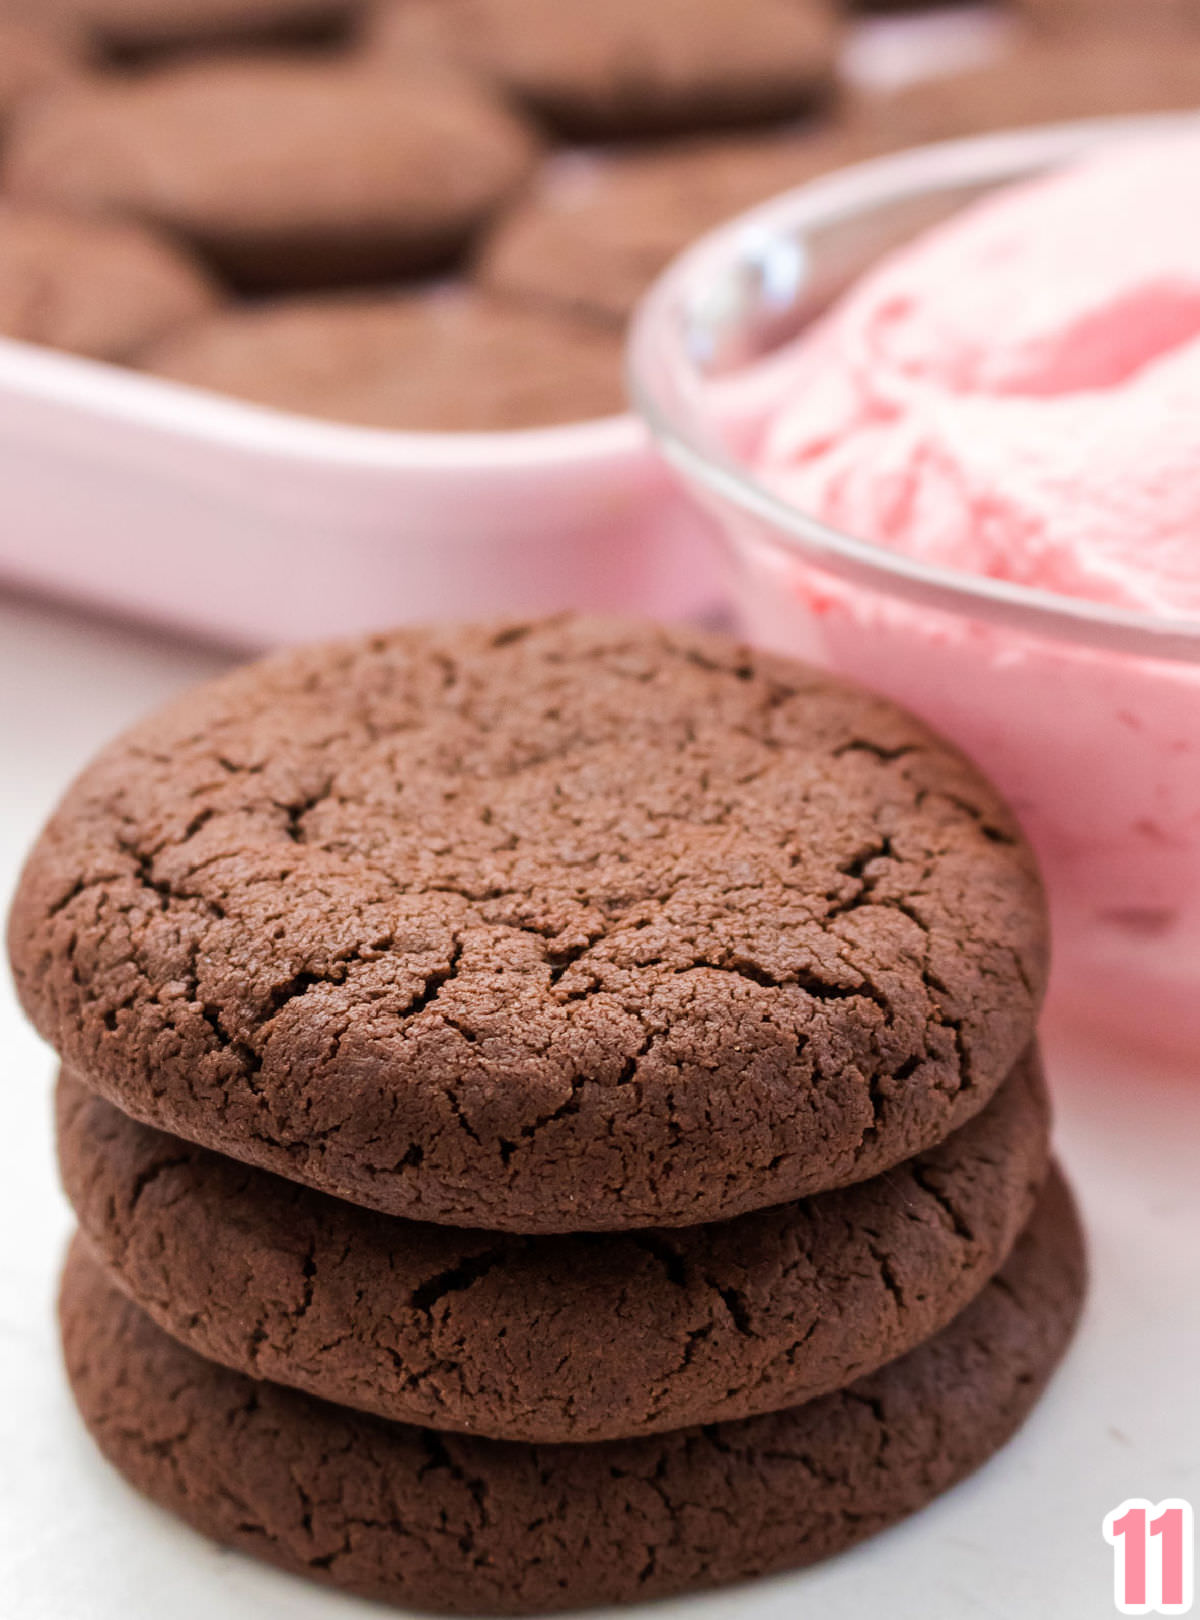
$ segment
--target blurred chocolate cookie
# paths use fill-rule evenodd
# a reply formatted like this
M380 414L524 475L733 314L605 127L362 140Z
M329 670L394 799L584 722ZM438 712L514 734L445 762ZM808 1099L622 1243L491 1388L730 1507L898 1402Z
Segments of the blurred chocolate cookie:
M253 39L288 40L304 38L344 26L361 7L360 0L14 0L26 9L79 27L100 45L122 52L195 45L208 46Z
M1168 48L1152 37L1098 37L1085 40L1049 39L1024 44L991 63L948 76L925 80L893 92L858 90L848 114L859 139L877 146L901 148L915 144L1061 120L1187 109L1200 102L1200 36L1194 45L1181 39Z
M98 359L123 360L178 325L206 313L217 302L216 290L204 271L176 246L137 224L79 219L34 207L0 202L0 334Z
M490 78L562 131L575 136L612 135L752 122L792 115L805 107L830 83L838 39L835 8L826 0L606 0L601 6L589 0L395 0L379 8L368 34L373 50L404 63L425 55L450 61Z
M1141 37L1164 31L1191 30L1200 35L1200 0L1017 0L1018 8L1038 25L1054 31L1075 31L1093 29L1129 31Z
M4 169L5 188L16 197L96 214L122 214L161 224L188 238L235 281L257 287L323 285L406 271L444 261L463 246L470 234L527 173L536 145L519 119L477 87L438 72L402 78L341 65L247 59L178 66L146 76L92 84L41 99L14 119Z
M79 61L64 37L24 21L10 18L0 10L0 124L7 118L19 102L29 95L67 81L78 69Z
M864 155L855 137L832 128L806 134L699 141L661 152L603 158L567 156L547 164L531 193L500 219L484 243L476 268L477 279L488 288L535 303L560 307L614 322L624 322L652 280L698 235L759 202Z
M415 430L460 431L526 428L613 414L623 410L620 345L615 337L582 322L523 309L462 288L398 295L297 300L224 311L171 338L145 356L145 369L173 379L285 410L368 427Z

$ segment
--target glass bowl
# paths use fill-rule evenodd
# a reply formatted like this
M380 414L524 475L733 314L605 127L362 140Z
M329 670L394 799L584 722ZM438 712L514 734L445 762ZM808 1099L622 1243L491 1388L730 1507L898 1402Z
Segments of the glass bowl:
M1151 617L922 563L826 526L781 499L751 471L750 452L787 379L786 352L798 333L883 254L996 187L1047 172L1108 141L1137 139L1200 119L1175 116L1077 123L943 144L856 166L780 197L710 234L678 260L647 295L631 334L630 373L634 401L667 459L720 526L730 593L748 638L855 678L909 706L973 757L1009 797L1037 849L1048 883L1054 932L1053 1007L1136 1042L1191 1048L1200 1044L1200 620Z

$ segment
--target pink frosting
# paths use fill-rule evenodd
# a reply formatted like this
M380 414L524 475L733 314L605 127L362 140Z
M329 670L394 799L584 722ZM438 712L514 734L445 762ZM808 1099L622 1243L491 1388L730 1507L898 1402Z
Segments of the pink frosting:
M1200 613L1200 138L1177 135L1115 149L1046 181L1015 188L964 211L870 273L796 349L782 404L770 422L759 453L760 471L790 502L839 528L941 565L1152 613Z

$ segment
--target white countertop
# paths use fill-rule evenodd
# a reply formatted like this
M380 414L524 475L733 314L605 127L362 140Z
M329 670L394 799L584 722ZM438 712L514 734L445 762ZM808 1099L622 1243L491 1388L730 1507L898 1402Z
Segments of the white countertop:
M974 1479L906 1524L818 1570L654 1608L659 1620L783 1620L806 1614L826 1620L971 1620L1093 1620L1113 1613L1110 1554L1100 1535L1101 1516L1128 1496L1200 1498L1200 1174L1200 1055L1190 1075L1135 1056L1086 1051L1071 1037L1051 1031L1047 1045L1058 1110L1060 1151L1080 1193L1091 1242L1094 1285L1080 1337L1044 1402L1018 1439ZM0 1614L24 1620L345 1620L381 1611L307 1586L211 1546L137 1498L93 1452L74 1415L59 1364L53 1317L54 1276L70 1222L53 1169L50 1119L51 1055L24 1025L6 975L0 981L0 1039L7 1100L0 1162ZM178 688L221 667L222 657L145 633L0 595L0 904L6 904L25 848L73 773L108 735Z

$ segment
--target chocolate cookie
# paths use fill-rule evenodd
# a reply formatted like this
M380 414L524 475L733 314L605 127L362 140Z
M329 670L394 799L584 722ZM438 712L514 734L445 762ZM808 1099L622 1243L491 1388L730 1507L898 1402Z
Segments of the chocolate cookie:
M78 68L78 61L59 36L35 25L0 13L0 125L7 119L20 102L32 94L69 81Z
M527 1441L576 1441L629 1436L779 1409L841 1387L931 1336L964 1307L1002 1263L1031 1212L1048 1163L1048 1111L1038 1064L1031 1053L984 1111L938 1147L870 1182L715 1226L641 1233L522 1238L401 1222L297 1186L137 1124L65 1076L58 1094L59 1153L64 1182L85 1234L121 1288L173 1337L225 1365L387 1417Z
M849 133L823 127L806 134L703 141L666 151L604 158L568 156L546 164L532 192L501 217L483 244L475 275L484 286L526 301L623 324L652 281L694 238L753 205L867 154Z
M1055 1177L1006 1268L941 1335L845 1391L777 1414L636 1440L535 1447L421 1430L358 1415L221 1368L175 1343L117 1291L80 1245L71 1254L62 1290L62 1320L68 1370L82 1415L103 1452L141 1491L216 1539L323 1582L407 1606L468 1613L531 1612L659 1596L809 1564L860 1541L922 1506L979 1466L1011 1436L1034 1405L1075 1328L1084 1284L1083 1246L1068 1192Z
M360 0L25 0L25 4L36 4L53 17L65 19L81 27L102 44L121 52L184 46L213 46L252 40L284 40L301 39L345 26L360 7Z
M1056 31L1072 32L1078 36L1092 30L1119 30L1144 39L1153 34L1172 35L1179 31L1200 33L1200 0L1017 0L1018 7L1040 26Z
M260 59L182 65L140 77L102 82L40 99L14 118L4 169L5 186L15 197L92 213L131 215L170 228L191 241L239 283L258 287L316 285L392 274L444 261L462 248L470 234L523 177L535 156L525 125L479 88L432 73L404 80L343 65Z
M1049 39L1024 45L985 65L891 91L859 90L848 114L849 122L864 142L896 147L1069 119L1188 109L1200 101L1200 43L1179 39L1168 48L1153 38L1096 38L1086 41Z
M295 300L221 311L144 354L143 368L161 376L286 410L374 428L449 431L483 431L526 428L618 414L625 408L621 343L616 336L556 312L532 310L464 288L398 295Z
M189 256L150 230L128 223L90 220L0 201L0 334L98 359L123 360L177 326L205 313L217 303L217 291L205 272Z
M491 80L562 132L582 137L709 127L797 115L831 85L838 42L837 10L826 0L657 0L606 0L602 6L591 0L398 0L377 10L368 45L377 56L406 65L422 58L447 61Z
M695 1224L867 1178L936 1143L984 1106L1031 1040L1047 969L1043 900L1033 860L1004 804L960 755L896 706L812 669L714 635L630 622L565 618L495 626L413 629L286 652L200 688L117 740L73 785L30 857L10 915L10 951L19 992L34 1023L81 1079L136 1118L359 1203L420 1219L529 1232Z

